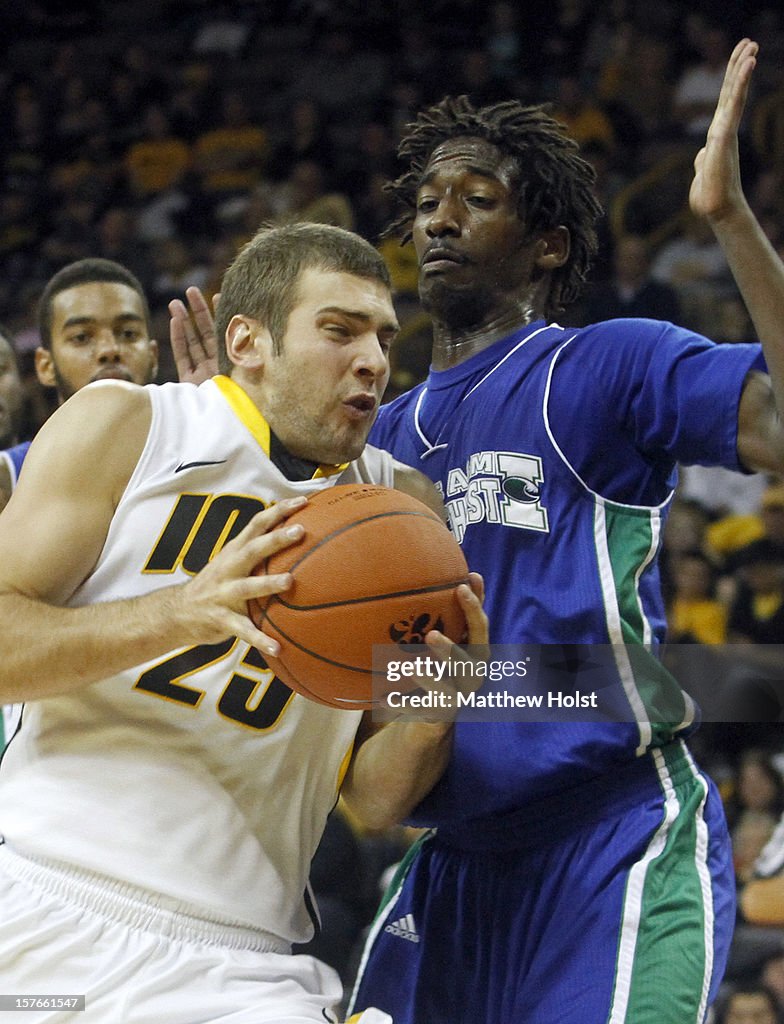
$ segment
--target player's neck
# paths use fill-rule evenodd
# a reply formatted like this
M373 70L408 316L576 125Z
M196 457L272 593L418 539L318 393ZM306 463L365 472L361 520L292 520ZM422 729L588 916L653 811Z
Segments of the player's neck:
M458 328L436 321L433 325L433 337L432 366L433 370L443 370L458 365L497 342L542 317L532 309L523 310L516 308L511 314L507 313L473 328Z

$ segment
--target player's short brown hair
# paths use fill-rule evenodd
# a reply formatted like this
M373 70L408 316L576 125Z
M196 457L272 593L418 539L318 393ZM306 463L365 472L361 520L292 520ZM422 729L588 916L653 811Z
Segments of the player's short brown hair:
M224 343L227 328L233 316L243 314L258 320L270 331L275 351L279 353L290 313L297 303L297 284L303 269L314 269L351 274L358 277L379 281L389 289L390 285L389 271L380 253L367 241L354 233L335 226L304 222L278 226L264 226L240 251L226 272L221 285L215 327L219 343L219 369L226 374L231 369Z

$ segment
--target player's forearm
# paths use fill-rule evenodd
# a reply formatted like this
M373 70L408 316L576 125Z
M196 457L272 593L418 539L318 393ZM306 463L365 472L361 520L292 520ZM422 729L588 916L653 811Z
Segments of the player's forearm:
M453 724L448 722L429 723L408 721L391 723L375 733L358 748L344 782L342 794L348 805L367 827L378 830L390 827L404 820L429 792L442 776L451 755L453 739Z
M30 700L67 693L196 641L186 615L180 585L166 588L142 597L75 608L56 607L20 595L0 594L0 620L3 624L0 640L0 703Z
M738 201L731 211L720 219L712 221L713 230L724 252L764 350L779 415L784 415L784 265L745 200Z

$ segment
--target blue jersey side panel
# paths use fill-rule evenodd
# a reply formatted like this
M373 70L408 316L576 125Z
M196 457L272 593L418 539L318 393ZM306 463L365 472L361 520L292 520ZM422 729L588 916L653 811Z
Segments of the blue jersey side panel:
M11 475L12 484L15 486L25 457L30 446L31 442L27 441L0 452L0 456L6 461Z
M382 408L370 441L427 474L441 488L453 531L462 544L469 566L485 576L492 643L648 644L655 649L666 627L656 560L678 460L737 468L736 431L738 401L747 371L764 365L757 345L720 345L670 324L646 320L618 320L581 329L533 324L448 371L432 372L425 384ZM415 821L428 824L453 823L483 814L507 811L611 769L647 747L671 739L673 729L656 730L656 709L676 698L683 703L685 725L693 719L678 687L664 675L645 693L618 668L630 712L625 723L467 723L458 725L455 752L448 772L418 810Z

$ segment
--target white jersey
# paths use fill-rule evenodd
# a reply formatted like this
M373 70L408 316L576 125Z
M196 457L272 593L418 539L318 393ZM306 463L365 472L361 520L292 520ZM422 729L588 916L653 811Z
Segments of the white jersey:
M149 891L158 904L221 923L251 926L293 943L308 939L312 930L306 895L309 867L346 768L361 713L329 709L288 691L269 671L256 650L233 638L224 643L181 649L69 695L26 704L20 729L0 763L0 831L10 847L25 856L62 863ZM114 516L97 566L69 603L76 606L136 596L189 579L263 506L300 494L311 494L339 483L364 482L393 485L393 461L387 454L369 446L358 460L344 467L321 467L310 480L289 482L269 459L269 427L244 391L226 377L219 377L197 386L186 384L151 385L152 421L147 442Z

